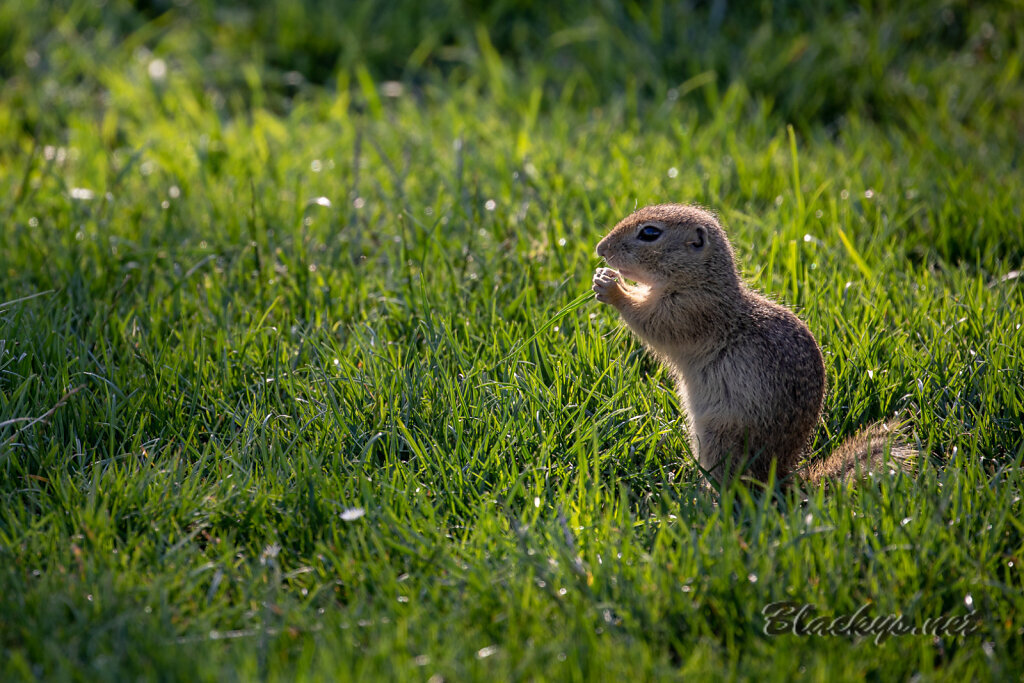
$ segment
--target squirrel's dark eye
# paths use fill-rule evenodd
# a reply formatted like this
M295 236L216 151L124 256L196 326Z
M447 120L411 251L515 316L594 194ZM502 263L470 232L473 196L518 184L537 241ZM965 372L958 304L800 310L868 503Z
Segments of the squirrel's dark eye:
M639 240L647 242L652 242L658 239L662 235L662 230L652 225L647 225L641 229L637 236Z

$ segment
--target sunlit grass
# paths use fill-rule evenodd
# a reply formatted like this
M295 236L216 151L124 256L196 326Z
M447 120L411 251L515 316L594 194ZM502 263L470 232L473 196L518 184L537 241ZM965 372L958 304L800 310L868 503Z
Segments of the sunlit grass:
M1021 179L1014 110L917 109L872 90L904 114L879 116L858 100L837 120L786 117L764 92L774 81L697 79L671 97L661 90L612 93L596 108L581 94L559 97L558 55L541 54L517 71L501 37L471 30L479 60L451 72L426 60L385 88L373 53L317 83L285 87L281 69L252 57L227 85L206 68L235 49L223 24L184 13L145 18L121 8L123 24L84 36L75 3L51 34L40 7L3 8L46 39L37 69L67 90L29 87L33 70L9 64L32 46L11 42L0 120L11 133L0 144L0 632L4 678L468 678L641 678L691 674L788 679L796 669L821 678L907 677L1007 678L1021 659L1024 411ZM664 201L694 201L720 212L752 285L799 310L825 348L830 392L814 449L822 453L864 425L897 412L912 418L911 438L934 457L918 479L895 478L853 491L759 496L728 490L721 502L700 489L670 380L610 312L586 299L598 238L635 206ZM829 639L763 635L762 606L779 599L814 603L824 615L905 613L916 620L980 610L980 631L966 638ZM1022 97L1011 67L994 60L983 72L1000 83L999 102ZM587 30L610 31L606 16Z

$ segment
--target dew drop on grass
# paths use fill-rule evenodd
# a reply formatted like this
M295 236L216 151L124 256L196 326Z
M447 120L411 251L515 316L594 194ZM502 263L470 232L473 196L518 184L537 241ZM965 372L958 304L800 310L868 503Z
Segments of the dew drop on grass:
M678 175L678 170L676 167L672 167L668 169L667 174L669 178L676 178Z
M318 159L314 159L310 165L311 171L315 173L319 173L322 169L322 162Z
M161 81L165 79L167 74L167 66L165 61L159 58L151 61L147 68L149 76L155 81Z
M496 202L492 199L490 199L486 201L485 205L485 209L488 211L494 211L496 207Z
M71 188L70 193L71 198L76 200L87 201L91 200L96 196L93 190L85 188L77 188Z
M365 515L365 509L360 507L355 507L353 508L349 508L343 511L340 515L341 519L348 522L357 520Z
M358 197L353 200L353 207L356 209L362 209L365 205L365 201L362 197Z
M967 594L964 599L964 603L965 605L968 609L972 609L973 607L973 598L971 594Z
M386 81L381 84L381 94L389 98L396 98L401 97L404 91L404 87L402 83L398 81Z
M477 657L481 659L489 657L496 653L498 651L498 647L495 645L491 645L480 649L477 653Z

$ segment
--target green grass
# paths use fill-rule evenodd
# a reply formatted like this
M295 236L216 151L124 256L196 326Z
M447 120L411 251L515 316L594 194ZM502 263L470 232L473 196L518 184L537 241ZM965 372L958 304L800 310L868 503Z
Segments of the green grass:
M312 1L229 10L203 3L162 6L8 3L0 7L0 218L0 679L347 679L640 679L701 673L716 678L1011 679L1024 658L1024 505L1024 332L1021 122L1023 45L1019 6L829 5L802 21L767 12L599 4L592 12L437 5L386 15L367 3L341 11ZM830 390L814 450L822 454L864 425L898 412L912 417L912 438L934 458L917 479L897 478L847 491L757 496L730 489L721 501L700 489L669 377L588 293L598 238L636 205L693 201L720 211L750 284L798 309L825 348ZM778 599L814 603L821 615L905 613L914 621L978 610L981 628L969 637L826 638L764 635L763 606Z

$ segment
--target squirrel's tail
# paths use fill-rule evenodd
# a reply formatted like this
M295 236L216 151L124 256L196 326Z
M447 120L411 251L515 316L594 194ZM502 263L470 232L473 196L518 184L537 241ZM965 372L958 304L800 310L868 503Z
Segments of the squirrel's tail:
M810 463L804 474L804 480L815 485L824 479L846 482L875 473L914 472L920 452L908 443L902 430L903 424L894 421L877 423L867 427L846 440L827 457Z

